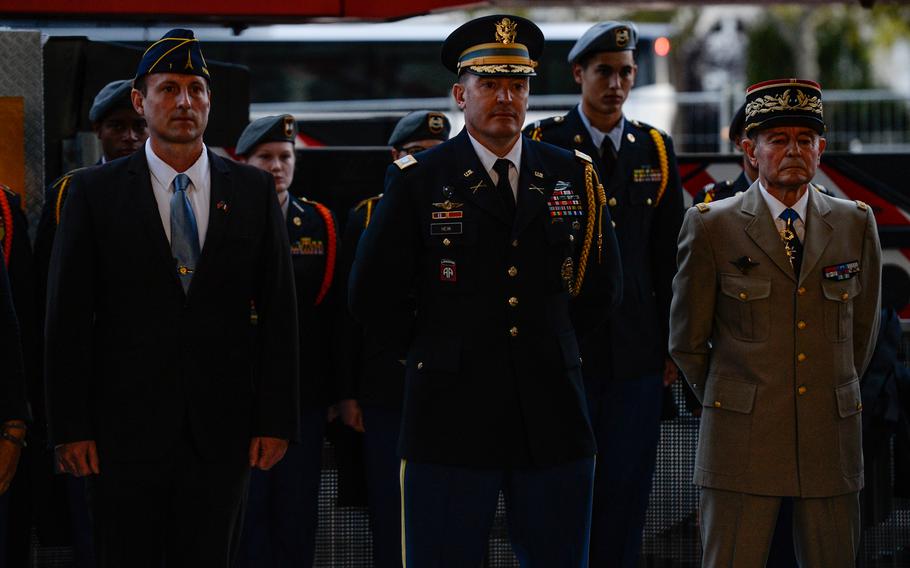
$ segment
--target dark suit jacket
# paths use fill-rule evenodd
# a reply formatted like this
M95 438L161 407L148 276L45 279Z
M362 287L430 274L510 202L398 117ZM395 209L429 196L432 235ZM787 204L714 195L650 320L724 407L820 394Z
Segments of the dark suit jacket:
M401 169L393 164L387 172L386 191L358 247L350 282L350 308L369 334L382 339L401 358L407 358L406 383L399 453L411 461L476 466L516 466L557 463L593 456L595 449L584 398L576 333L602 321L621 294L621 271L615 239L606 211L603 221L603 252L599 260L595 240L580 295L571 299L564 277L570 264L579 267L578 253L585 234L586 216L560 216L547 205L556 187L567 181L581 203L586 203L584 167L570 152L524 138L517 209L513 223L464 131L455 138L416 156L417 164ZM437 220L451 212L450 222Z
M298 424L297 333L292 269L287 239L271 176L257 169L232 163L211 153L211 201L209 226L197 269L187 296L181 287L153 193L145 152L140 153L74 174L54 244L49 273L46 336L46 377L50 434L54 444L96 439L102 460L157 459L188 429L198 449L206 459L234 459L247 451L251 435L296 439ZM250 302L255 302L259 315L259 339L252 347L249 340Z
M659 157L650 133L653 128L626 118L622 142L611 178L603 180L621 252L624 278L622 303L604 326L588 337L583 347L587 352L584 369L586 378L614 377L622 379L662 373L667 352L669 311L672 293L672 279L676 270L676 243L684 211L682 192L672 141L668 135L661 133L667 149L669 177L664 195L658 200L660 175ZM568 149L577 149L589 155L599 164L600 158L576 107L565 116L552 118L527 127L534 138Z
M3 371L0 375L0 423L15 419L26 420L30 418L26 396L26 387L19 330L7 273L5 263L0 260L0 330L2 338L0 342L0 361Z

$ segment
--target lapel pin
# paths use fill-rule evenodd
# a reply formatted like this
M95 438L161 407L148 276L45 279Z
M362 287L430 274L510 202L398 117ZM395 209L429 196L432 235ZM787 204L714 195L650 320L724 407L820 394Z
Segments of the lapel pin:
M224 201L219 201L216 205L216 209L222 211L223 213L227 213L229 208L227 203Z
M472 194L476 194L477 190L483 189L487 187L484 181L480 180L476 185L470 187Z
M746 275L750 269L754 267L759 265L759 263L752 260L751 257L743 256L735 260L730 261L742 274Z

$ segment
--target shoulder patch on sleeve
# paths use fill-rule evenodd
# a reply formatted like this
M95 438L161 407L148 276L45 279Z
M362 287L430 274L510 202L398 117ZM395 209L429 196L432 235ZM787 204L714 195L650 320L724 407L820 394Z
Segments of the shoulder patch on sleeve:
M395 165L401 170L403 170L407 168L417 164L416 158L412 155L407 155L394 161Z
M859 200L855 200L856 205L858 209L864 211L868 210L869 206L864 202Z
M703 213L707 212L710 208L710 205L707 203L699 203L695 205L699 212Z
M354 210L357 211L365 207L372 202L375 206L375 202L379 201L384 194L379 194L362 200L355 205Z
M591 157L587 154L577 149L574 150L574 151L577 158L585 162L593 164L593 161Z

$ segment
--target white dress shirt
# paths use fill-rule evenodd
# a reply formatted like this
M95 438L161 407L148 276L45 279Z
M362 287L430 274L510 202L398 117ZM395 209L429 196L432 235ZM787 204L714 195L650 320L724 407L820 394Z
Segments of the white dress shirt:
M210 165L207 154L207 147L203 145L202 153L195 163L184 172L178 172L158 157L151 148L151 138L145 143L145 151L148 163L153 191L158 207L164 231L170 243L171 237L170 214L170 200L174 192L173 185L174 178L180 173L184 173L191 179L187 191L187 196L194 214L198 231L200 250L203 248L209 219L209 209L211 197L211 180Z
M522 145L522 139L520 135L516 142L508 153L501 158L510 161L509 176L509 180L513 194L517 201L518 191L519 169L521 161ZM468 133L470 141L482 165L489 175L494 184L498 184L499 176L493 169L494 164L500 157L495 154L484 146Z
M605 133L592 125L579 104L578 107L578 112L581 119L601 157L602 157L602 144L604 139L608 138L612 143L615 151L618 156L622 140L622 134L624 130L624 116L621 116L615 127L610 131Z
M778 217L788 207L769 193L759 180L759 187L762 195L767 205L778 232L782 231L786 226L786 222ZM803 195L791 208L795 210L800 217L794 224L794 229L801 243L805 244L805 225L808 201L808 193L813 189L807 188Z

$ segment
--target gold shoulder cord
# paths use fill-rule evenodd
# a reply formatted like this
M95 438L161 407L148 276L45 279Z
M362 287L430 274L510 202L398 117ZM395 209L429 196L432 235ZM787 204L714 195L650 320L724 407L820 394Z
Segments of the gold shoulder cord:
M657 151L662 178L654 205L654 208L658 206L665 192L668 183L669 169L669 162L665 142L659 131L653 128L648 131L655 144Z
M56 224L59 225L64 194L72 177L68 175L63 178L59 183L59 187L55 207L55 216Z
M580 256L578 270L574 284L569 288L570 295L574 297L578 296L582 288L590 253L594 238L595 216L597 223L597 231L598 263L602 263L603 231L603 218L606 201L605 191L591 163L585 163L585 186L587 205L585 234Z
M368 227L371 220L373 205L374 207L374 200L369 200L366 205L366 215L363 228L365 229Z
M531 139L537 141L541 141L542 137L541 128L538 126L531 131L530 136Z

